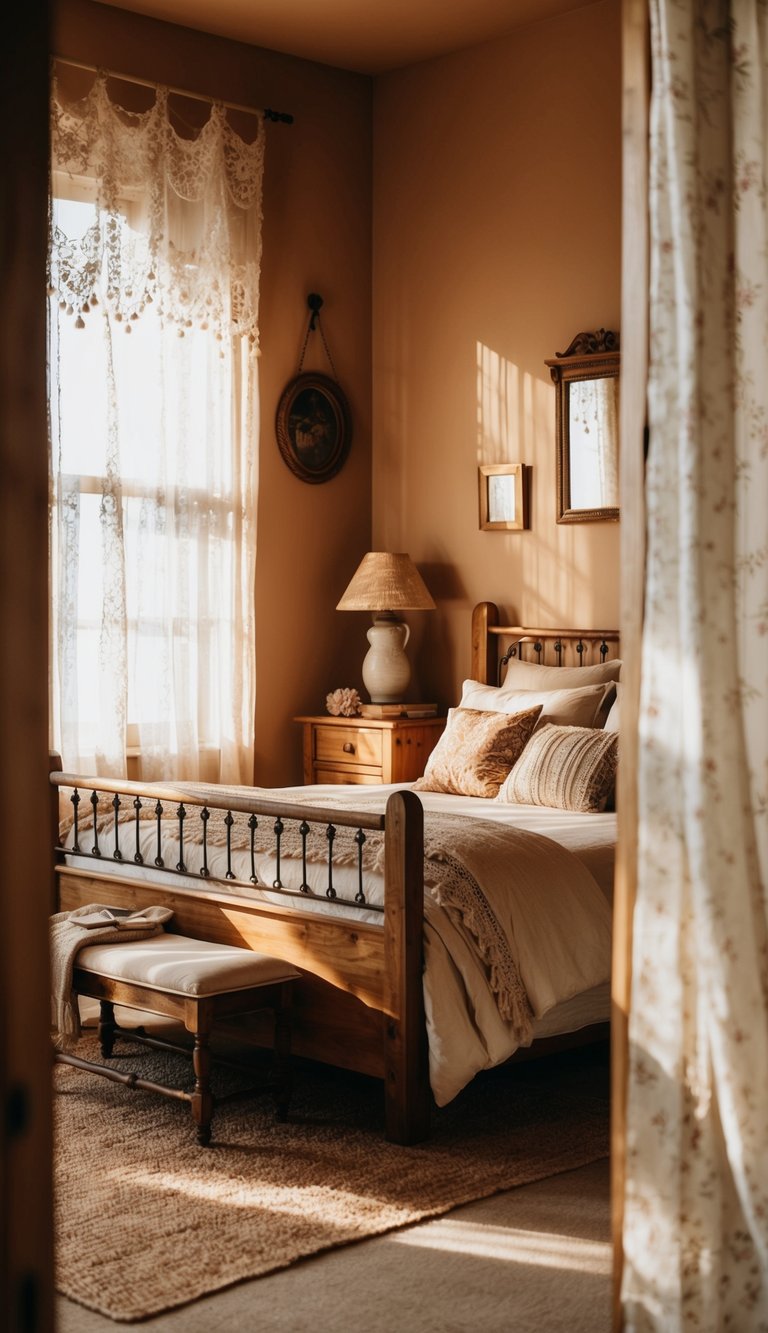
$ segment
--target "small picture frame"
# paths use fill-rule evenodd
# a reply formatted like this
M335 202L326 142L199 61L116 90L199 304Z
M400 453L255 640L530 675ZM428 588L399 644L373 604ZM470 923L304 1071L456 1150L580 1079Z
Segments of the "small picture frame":
M336 475L345 462L351 443L351 419L347 401L337 382L324 374L305 372L294 377L283 390L276 411L276 432L279 449L286 464L295 475L305 482L322 483Z
M520 463L482 465L478 468L480 530L493 531L509 531L522 530L528 528L528 502L529 468Z

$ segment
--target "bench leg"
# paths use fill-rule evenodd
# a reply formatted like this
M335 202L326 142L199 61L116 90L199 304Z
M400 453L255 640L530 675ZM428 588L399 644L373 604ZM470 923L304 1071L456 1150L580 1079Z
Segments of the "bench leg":
M195 1074L195 1085L191 1098L191 1110L197 1129L197 1140L203 1146L208 1146L211 1138L211 1124L213 1112L213 1098L210 1086L211 1058L210 1045L210 1024L201 1024L194 1033L193 1065Z
M114 1004L106 1000L100 1000L100 1012L98 1028L98 1035L102 1057L108 1059L112 1056L116 1026L114 1015Z

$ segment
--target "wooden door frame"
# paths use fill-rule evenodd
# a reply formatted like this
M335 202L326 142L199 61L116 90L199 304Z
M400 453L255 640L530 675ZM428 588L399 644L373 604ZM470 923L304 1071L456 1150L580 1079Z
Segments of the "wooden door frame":
M4 756L0 777L0 804L7 824L0 892L0 1065L0 1290L3 1294L0 1324L9 1333L45 1333L54 1327L51 1106L50 989L48 947L50 854L40 834L40 810L46 799L48 759L48 506L45 272L48 200L49 10L46 0L30 5L15 5L7 12L0 61L0 159L4 165L0 201L0 277L5 302L0 330L0 617L4 641L0 654L0 699Z
M622 209L622 356L620 424L621 444L621 606L622 678L620 764L617 795L618 843L613 936L611 1170L613 1265L613 1329L618 1333L622 1330L621 1285L623 1266L623 1224L626 1171L626 1113L629 1054L628 1023L630 1002L632 927L637 871L638 787L638 728L645 569L645 499L644 480L648 354L649 261L648 188L649 96L650 79L649 0L623 0L622 17L623 92L622 97L623 160Z

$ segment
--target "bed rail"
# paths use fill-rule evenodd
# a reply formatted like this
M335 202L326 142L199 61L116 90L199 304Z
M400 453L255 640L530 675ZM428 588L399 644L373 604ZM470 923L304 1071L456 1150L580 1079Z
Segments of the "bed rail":
M306 880L313 826L322 825L327 849L325 898L342 908L361 908L383 913L383 905L368 902L365 894L363 860L367 831L385 832L386 815L283 801L209 784L187 783L144 783L132 780L91 777L55 771L49 777L54 789L71 789L71 837L67 846L57 837L56 851L60 858L63 853L102 863L149 865L165 876L195 876L213 883L217 882L209 867L208 826L212 811L224 811L226 872L223 880L229 885L259 886L289 898L319 897ZM352 900L338 893L334 884L334 843L338 827L354 827L357 852L357 892ZM282 881L282 865L286 834L295 823L301 845L302 875L299 889L288 888ZM268 885L259 879L256 869L257 839L260 818L274 821L271 831L271 848L276 864L275 878ZM245 822L251 873L247 880L238 880L233 870L233 853L239 832L237 815ZM163 857L163 836L173 824L178 842L178 861L172 866ZM141 832L149 818L155 825L155 856L150 861L141 849ZM196 871L189 868L184 858L192 835L200 850L201 863ZM83 792L89 793L85 800L91 811L82 814ZM124 845L129 836L134 849L131 854Z

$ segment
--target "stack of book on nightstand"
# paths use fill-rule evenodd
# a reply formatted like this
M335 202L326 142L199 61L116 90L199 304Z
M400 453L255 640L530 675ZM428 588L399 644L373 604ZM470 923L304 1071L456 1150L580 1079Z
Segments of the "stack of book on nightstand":
M436 716L438 711L436 704L416 703L370 703L361 705L361 715L368 718L379 719L409 718L414 719L432 717Z

